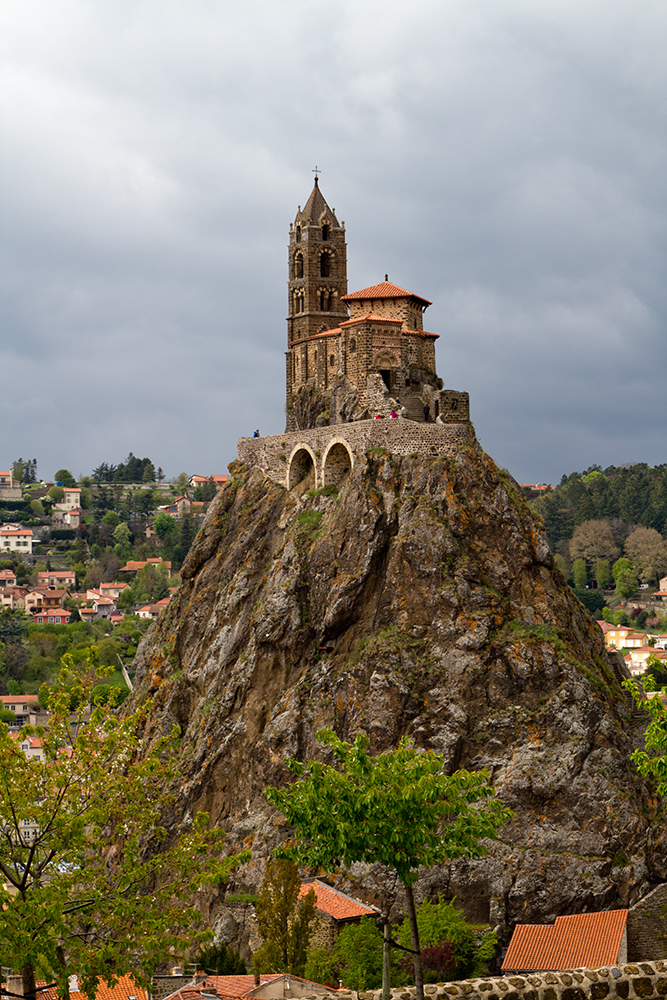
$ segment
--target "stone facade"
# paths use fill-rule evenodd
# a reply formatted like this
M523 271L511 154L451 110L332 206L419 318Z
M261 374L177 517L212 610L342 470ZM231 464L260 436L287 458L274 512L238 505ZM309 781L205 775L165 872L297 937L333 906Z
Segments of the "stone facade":
M435 345L438 335L424 330L422 315L431 302L387 281L348 295L345 229L324 200L317 181L304 209L299 208L289 236L288 349L286 353L286 393L287 431L343 423L389 413L403 404L406 415L420 423L448 411L448 421L467 422L469 415L448 407L442 397L443 383L436 373ZM424 414L425 403L429 406L428 418Z
M474 431L469 424L453 423L418 424L411 420L397 419L359 421L336 427L322 427L259 438L241 438L238 442L238 457L249 466L259 468L273 480L291 490L317 489L329 485L341 485L352 469L358 456L371 449L381 449L396 455L455 455L462 447L475 443Z

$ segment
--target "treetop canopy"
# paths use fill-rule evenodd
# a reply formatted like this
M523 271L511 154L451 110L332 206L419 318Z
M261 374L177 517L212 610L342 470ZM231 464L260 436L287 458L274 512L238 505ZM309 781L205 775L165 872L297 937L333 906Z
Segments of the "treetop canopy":
M285 789L266 788L266 797L284 813L303 843L281 851L296 860L323 868L356 862L382 863L395 869L404 885L413 885L419 868L461 857L479 857L487 852L480 839L493 838L501 827L512 818L512 813L497 799L487 771L444 773L444 757L434 751L417 749L409 738L402 738L397 748L374 757L368 754L369 737L360 732L352 745L338 738L330 729L319 731L317 739L331 749L341 768L317 761L303 763L291 758L287 765L298 780Z

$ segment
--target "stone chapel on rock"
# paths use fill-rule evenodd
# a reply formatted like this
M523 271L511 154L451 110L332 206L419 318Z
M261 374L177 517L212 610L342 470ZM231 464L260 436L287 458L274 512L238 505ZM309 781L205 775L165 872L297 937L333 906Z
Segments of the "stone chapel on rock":
M468 394L443 389L443 382L436 374L435 345L438 335L424 330L423 315L431 302L385 280L371 287L348 294L345 228L325 201L316 178L312 192L303 210L300 205L289 235L289 300L286 387L287 431L344 423L390 413L404 407L404 415L416 421L468 422L469 414Z
M288 345L286 356L286 429L283 435L239 439L238 457L288 488L299 492L344 482L360 456L370 449L382 449L395 454L450 455L476 440L470 421L468 393L444 388L435 365L436 334L423 330L423 314L431 302L385 280L374 286L348 294L345 229L323 197L316 178L311 196L290 227Z

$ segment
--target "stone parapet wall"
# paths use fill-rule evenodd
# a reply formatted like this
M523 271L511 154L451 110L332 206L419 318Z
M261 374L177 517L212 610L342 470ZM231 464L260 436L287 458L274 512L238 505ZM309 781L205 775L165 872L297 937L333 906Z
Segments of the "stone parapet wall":
M424 985L424 994L432 1000L477 1000L588 1000L602 1000L616 998L623 1000L643 1000L667 997L667 961L652 961L600 968L558 972L547 972L484 978ZM382 991L378 989L370 991L339 990L338 996L345 1000L381 1000ZM414 1000L416 993L415 986L391 989L392 1000Z
M340 449L333 450L338 443L348 449L352 469L357 458L370 449L383 449L394 455L417 455L431 457L438 455L454 456L464 447L476 442L474 428L469 424L424 424L405 419L372 419L348 424L322 427L259 438L241 438L238 442L238 458L250 466L261 469L269 478L289 488L290 484L290 467L302 460L305 452L309 455L315 470L315 489L339 480L334 474L334 455L340 455ZM333 456L328 463L329 453Z

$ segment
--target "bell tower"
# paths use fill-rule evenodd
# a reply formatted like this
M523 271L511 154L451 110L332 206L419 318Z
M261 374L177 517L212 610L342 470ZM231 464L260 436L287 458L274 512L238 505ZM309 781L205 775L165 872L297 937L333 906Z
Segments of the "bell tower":
M347 273L345 227L339 224L334 212L330 209L321 193L316 175L313 190L303 210L299 207L294 223L290 225L289 246L289 263L288 348L292 349L296 343L338 326L348 318L347 308L342 299L347 293Z

